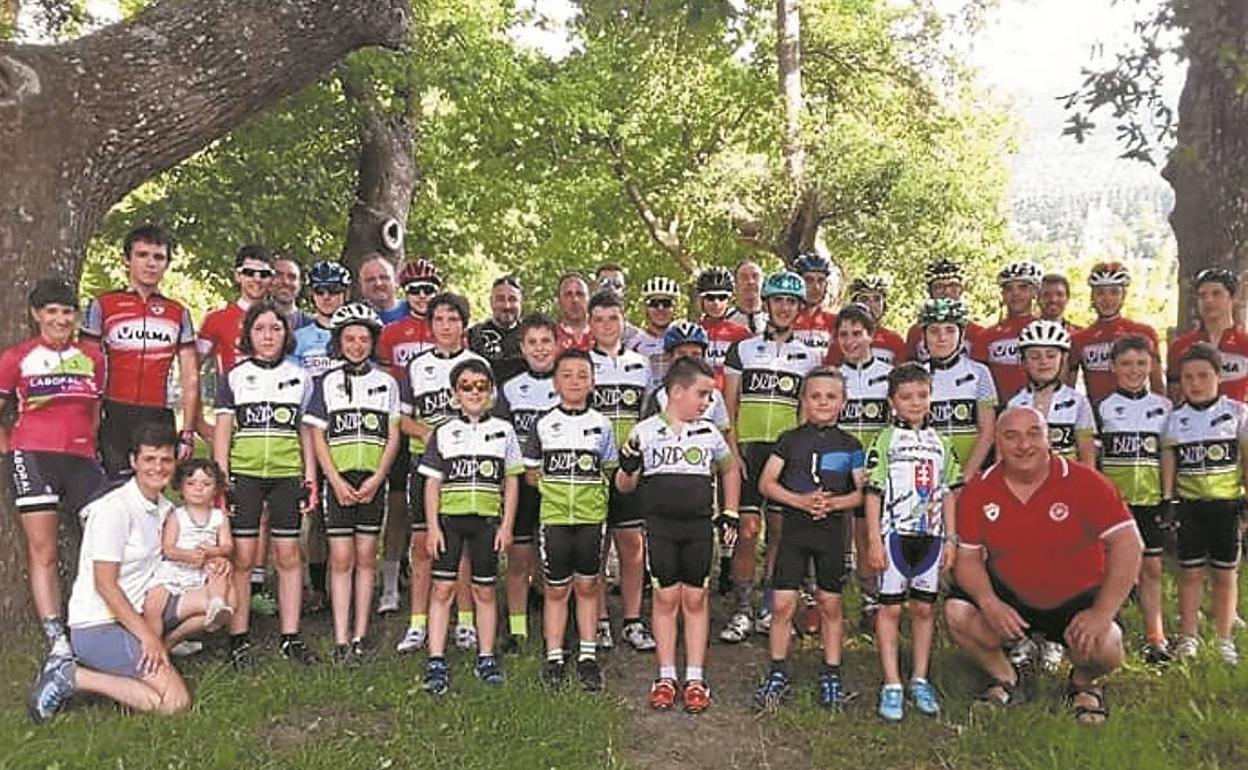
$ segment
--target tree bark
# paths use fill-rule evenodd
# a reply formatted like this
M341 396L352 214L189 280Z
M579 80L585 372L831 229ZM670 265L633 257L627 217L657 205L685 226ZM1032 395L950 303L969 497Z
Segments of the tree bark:
M419 98L413 83L405 83L398 94L403 109L388 112L377 97L374 84L369 80L357 78L347 71L342 78L344 92L356 108L358 119L359 152L357 191L350 211L342 260L356 275L363 258L373 254L382 254L398 267L404 258L403 242L413 197L419 178L414 152L419 121Z
M188 157L276 100L318 79L349 51L368 45L401 46L407 43L411 0L174 0L161 0L128 22L115 24L69 43L51 46L0 44L0 253L5 256L6 280L0 283L0 347L11 344L24 334L25 294L37 278L56 273L76 283L88 241L111 206L142 182ZM8 627L28 617L29 598L24 578L24 546L7 500L0 510L0 624Z
M818 228L819 203L817 191L807 180L805 165L806 154L802 133L802 124L805 106L802 82L800 0L776 0L776 17L778 82L783 108L782 160L786 180L793 197L784 224L773 250L787 263L791 263L798 254L813 248Z
M1188 72L1180 100L1176 144L1162 173L1175 191L1175 205L1169 219L1176 236L1181 283L1175 329L1182 333L1195 322L1190 279L1202 268L1220 266L1235 270L1242 279L1248 278L1248 95L1236 88L1248 72L1248 10L1242 0L1219 0L1194 4L1176 14L1176 21L1188 31L1182 45L1188 61ZM1238 321L1243 321L1243 290L1235 312Z

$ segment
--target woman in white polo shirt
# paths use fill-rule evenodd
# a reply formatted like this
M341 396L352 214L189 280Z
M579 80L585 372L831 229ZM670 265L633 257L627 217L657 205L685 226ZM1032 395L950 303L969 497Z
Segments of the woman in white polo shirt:
M161 527L173 505L161 494L174 472L177 437L170 428L156 424L144 424L135 429L131 459L133 479L87 506L83 512L86 523L68 615L74 657L52 657L36 682L28 703L29 716L38 723L50 719L75 692L89 692L107 697L139 711L173 713L187 709L191 698L182 678L171 664L163 640L146 625L139 611L161 560ZM177 624L176 600L165 607L164 617Z

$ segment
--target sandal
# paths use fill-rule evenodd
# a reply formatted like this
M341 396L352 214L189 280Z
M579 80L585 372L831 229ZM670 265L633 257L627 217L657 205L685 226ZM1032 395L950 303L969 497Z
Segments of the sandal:
M985 690L976 696L976 701L998 707L1016 706L1023 702L1024 698L1019 681L1009 682L994 678Z
M1072 679L1068 679L1065 698L1067 705L1073 707L1075 719L1078 724L1085 726L1100 726L1108 719L1109 711L1106 705L1103 688L1097 685L1080 686L1075 684ZM1094 705L1075 704L1075 699L1086 695L1094 700Z

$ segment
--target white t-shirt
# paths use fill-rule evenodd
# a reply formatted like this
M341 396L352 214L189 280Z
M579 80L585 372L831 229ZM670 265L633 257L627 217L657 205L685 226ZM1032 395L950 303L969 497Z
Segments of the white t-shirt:
M116 562L120 564L119 585L136 612L141 612L145 595L161 562L161 536L163 521L174 506L162 495L154 503L143 496L134 479L86 506L82 512L85 523L78 568L68 607L68 620L71 627L98 625L114 621L114 616L96 590L94 580L94 564L98 561Z

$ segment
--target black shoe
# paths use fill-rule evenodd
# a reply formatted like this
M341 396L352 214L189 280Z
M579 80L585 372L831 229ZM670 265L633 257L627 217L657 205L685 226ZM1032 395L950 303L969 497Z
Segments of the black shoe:
M564 684L566 679L565 667L564 662L560 661L546 660L543 664L540 674L541 680L544 685L553 689L561 688Z
M317 663L319 659L315 653L311 651L301 639L297 637L288 637L281 642L279 646L280 653L288 660L304 665L311 665Z
M337 667L351 667L355 664L352 657L350 645L342 644L344 645L335 645L331 653L331 664Z
M244 640L233 645L232 646L229 653L229 664L237 671L244 671L253 667L256 663L254 649L250 641Z
M587 692L600 692L604 687L604 682L600 667L594 659L584 659L577 662L577 672L582 688Z

